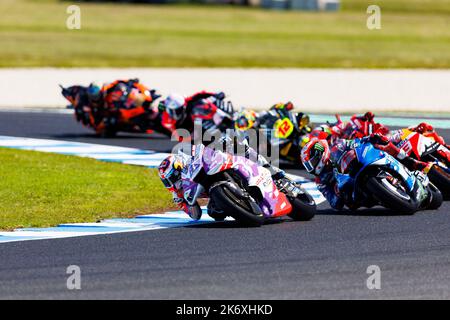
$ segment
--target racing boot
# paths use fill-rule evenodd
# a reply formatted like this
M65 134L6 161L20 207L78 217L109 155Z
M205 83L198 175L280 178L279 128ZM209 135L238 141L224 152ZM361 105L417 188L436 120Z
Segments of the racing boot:
M270 171L272 175L272 179L276 185L279 190L287 195L291 195L291 196L295 197L302 192L300 188L296 183L297 182L293 181L288 177L286 175L284 171L278 168L268 165L264 166L266 168Z

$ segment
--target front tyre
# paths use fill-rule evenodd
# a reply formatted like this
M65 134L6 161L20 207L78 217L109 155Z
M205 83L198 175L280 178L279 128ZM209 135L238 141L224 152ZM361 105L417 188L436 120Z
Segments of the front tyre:
M291 212L288 216L297 221L309 221L315 216L316 212L316 205L312 196L307 193L301 193L296 198L287 196L293 208Z
M211 188L210 192L210 198L214 201L214 205L220 208L223 212L232 217L239 223L245 226L252 227L257 227L261 226L264 222L265 218L261 212L255 213L248 199L241 198L234 194L230 189L231 187L226 184L220 184ZM239 188L236 184L235 187Z
M372 195L381 205L385 207L393 210L400 213L407 214L413 214L419 209L419 205L415 198L411 196L409 192L406 192L402 186L397 184L392 183L392 181L386 177L372 177L368 179L366 186L367 189Z

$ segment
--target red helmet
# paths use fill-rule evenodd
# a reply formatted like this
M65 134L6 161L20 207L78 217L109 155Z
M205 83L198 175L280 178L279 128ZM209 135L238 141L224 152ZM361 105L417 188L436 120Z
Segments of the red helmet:
M366 112L363 117L364 117L366 121L373 121L374 117L375 117L374 113L373 113L369 111L370 112Z
M430 132L434 131L434 130L433 126L425 122L421 122L414 130L420 133Z
M379 133L383 135L388 135L390 132L388 127L384 125L379 123L375 123L372 131L374 132L372 133Z
M314 137L302 148L301 155L301 160L305 168L308 172L316 175L320 174L325 166L330 160L331 155L329 146L327 141L322 139L323 140Z

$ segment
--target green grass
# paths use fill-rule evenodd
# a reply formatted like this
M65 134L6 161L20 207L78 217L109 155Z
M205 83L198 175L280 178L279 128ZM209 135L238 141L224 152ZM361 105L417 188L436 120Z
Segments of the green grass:
M69 156L42 153L31 151L22 151L0 148L0 229L10 229L18 227L39 227L54 226L60 223L81 222L94 222L99 219L111 217L130 217L135 215L159 212L172 206L170 194L165 190L159 179L155 169L150 170L145 168L112 163L105 163L94 160Z
M0 5L0 67L32 67L43 66L66 67L334 67L395 68L450 68L450 0L342 0L342 9L339 13L285 12L252 8L225 6L136 5L103 3L78 3L81 7L81 30L66 30L66 8L71 3L52 0L1 0ZM366 28L366 9L369 4L379 4L382 11L382 29L371 31Z

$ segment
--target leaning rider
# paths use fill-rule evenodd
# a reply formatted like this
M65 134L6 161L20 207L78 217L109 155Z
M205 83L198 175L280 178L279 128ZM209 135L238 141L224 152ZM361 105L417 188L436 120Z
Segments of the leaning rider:
M152 102L160 96L156 92L156 90L151 90L138 81L140 80L136 78L135 79L121 80L117 80L103 86L101 90L103 97L104 97L105 111L101 120L96 127L97 134L105 131L108 126L115 126L125 109L133 109L138 107L142 107L153 112L150 112L150 116L156 118L158 114L156 109L153 110L151 106Z
M334 144L330 146L327 140L314 137L303 147L301 154L301 160L306 170L310 173L316 176L315 182L318 186L319 191L324 195L327 200L333 209L341 210L345 205L352 210L356 210L360 205L353 202L351 198L351 193L346 190L346 186L340 186L337 181L336 177L337 169L344 154L353 148L355 140L337 139ZM428 172L432 164L428 164L409 157L401 150L396 147L385 137L379 134L371 134L373 135L360 139L369 141L377 148L386 152L394 156L407 166L415 170Z
M182 175L186 172L191 160L191 156L181 152L170 155L162 161L159 167L159 175L165 187L172 193L173 201L192 218L196 220L200 218L198 214L199 210L192 210L193 208L187 204L184 198L183 180ZM225 135L219 139L206 147L215 150L229 150L233 143L239 143L244 151L244 157L258 163L261 166L269 170L275 183L280 190L293 190L290 188L296 188L295 184L287 177L283 171L273 166L262 156L247 144L245 140L233 139ZM214 214L211 209L209 202L209 215Z
M104 103L103 94L100 86L93 82L88 87L77 85L66 88L62 88L62 93L70 102L75 111L75 116L77 121L81 122L85 125L95 128L96 124L101 120L101 115L104 108Z
M213 105L231 117L233 110L231 104L224 104L225 93L221 92L216 93L204 91L199 92L186 98L179 94L173 93L168 96L159 106L160 111L166 112L168 116L167 122L169 122L172 129L185 129L192 133L193 131L195 121L201 121L202 128L205 130L212 130L219 129L213 120L214 112Z

